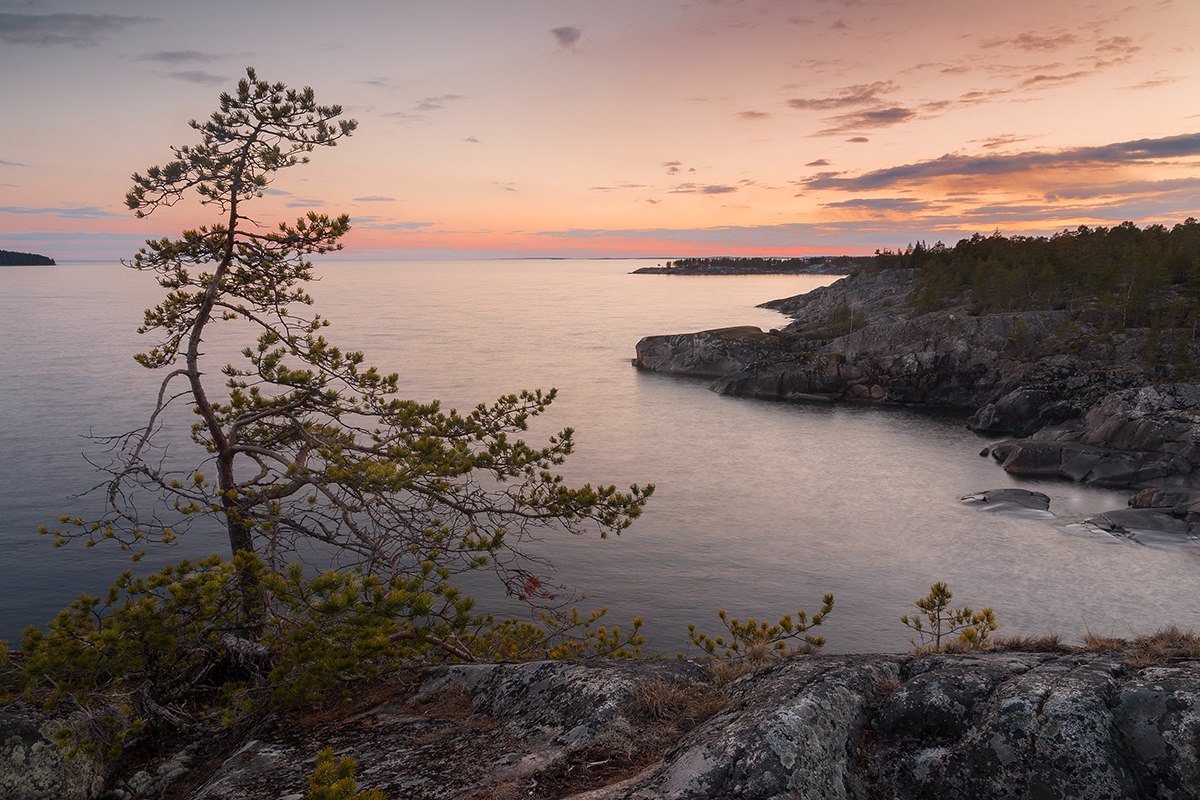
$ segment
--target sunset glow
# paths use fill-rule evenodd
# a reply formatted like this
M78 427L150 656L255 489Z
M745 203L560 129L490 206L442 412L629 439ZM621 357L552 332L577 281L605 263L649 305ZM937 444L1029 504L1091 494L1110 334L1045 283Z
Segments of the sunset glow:
M141 240L212 220L212 211L184 205L138 221L122 205L131 173L170 159L169 146L194 140L186 120L206 116L251 64L263 79L313 87L320 102L340 104L360 125L355 136L302 170L287 171L251 211L264 222L315 210L352 215L346 253L358 257L635 256L866 253L920 239L953 241L972 232L1046 233L1083 224L1178 222L1200 213L1200 5L1190 0L1072 3L917 0L615 0L603 3L553 0L256 4L223 0L189 5L139 0L0 0L0 92L7 119L0 141L0 247L66 259L108 259L131 255Z

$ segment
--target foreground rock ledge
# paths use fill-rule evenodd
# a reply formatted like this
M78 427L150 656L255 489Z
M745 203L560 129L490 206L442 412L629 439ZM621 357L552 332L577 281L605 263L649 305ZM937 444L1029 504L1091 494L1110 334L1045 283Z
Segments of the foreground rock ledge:
M380 788L390 798L829 798L1196 798L1200 792L1200 660L1132 667L1110 653L991 653L974 655L797 656L741 678L717 692L705 665L681 661L480 665L435 669L358 700L353 709L265 723L221 762L184 768L179 755L124 782L114 797L189 797L195 800L300 800L318 748L327 746L359 760L359 786ZM84 797L98 785L81 763L63 764L26 714L17 724L10 706L0 728L4 759L0 797ZM167 774L187 775L170 790Z

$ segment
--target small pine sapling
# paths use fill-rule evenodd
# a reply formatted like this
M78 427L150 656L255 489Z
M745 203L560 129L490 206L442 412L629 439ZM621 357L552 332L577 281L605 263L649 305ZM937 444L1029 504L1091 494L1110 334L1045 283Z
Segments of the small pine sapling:
M937 581L931 586L929 595L915 600L915 604L922 614L902 615L900 621L916 632L921 642L912 641L915 647L931 647L935 650L942 650L953 636L959 648L970 650L985 649L990 633L999 628L994 611L989 607L976 611L967 605L953 610L950 605L953 596L946 583Z
M775 624L750 618L744 622L728 616L726 610L719 610L718 616L728 632L728 636L714 636L696 630L695 624L688 625L689 639L709 655L719 658L732 658L741 657L751 660L761 660L770 656L781 657L803 653L811 653L825 644L824 637L809 633L811 629L822 624L834 607L834 595L825 593L820 611L813 614L811 618L802 610L783 616Z
M316 766L309 780L309 790L305 796L305 800L386 800L386 796L377 789L359 790L354 777L357 767L356 759L347 757L337 758L332 748L324 748L318 752Z

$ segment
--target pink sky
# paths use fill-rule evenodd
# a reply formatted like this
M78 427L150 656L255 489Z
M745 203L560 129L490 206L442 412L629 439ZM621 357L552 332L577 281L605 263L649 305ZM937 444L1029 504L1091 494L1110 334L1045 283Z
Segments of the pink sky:
M264 222L314 209L353 217L348 255L415 257L863 253L920 239L953 241L972 232L1045 233L1082 224L1177 222L1200 213L1200 8L1195 0L1072 3L917 0L572 1L568 0L295 3L0 0L0 94L6 118L0 134L0 247L72 259L112 259L131 255L144 238L172 234L215 217L192 204L136 221L121 203L132 173L169 159L168 146L194 140L186 120L208 115L250 64L267 80L313 86L323 103L340 103L360 124L357 135L283 175L253 211Z

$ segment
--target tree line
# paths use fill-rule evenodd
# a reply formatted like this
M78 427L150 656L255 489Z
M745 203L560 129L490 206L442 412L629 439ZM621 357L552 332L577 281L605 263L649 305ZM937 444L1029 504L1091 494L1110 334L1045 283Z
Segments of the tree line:
M977 313L1049 309L1088 310L1112 330L1135 327L1195 327L1200 309L1200 224L1192 217L1171 227L1155 224L1140 228L1130 221L1111 227L1078 226L1047 237L984 235L978 233L949 247L940 242L930 246L920 241L900 251L876 251L874 269L915 268L919 270L917 289L912 299L918 310L928 311L964 302Z
M51 258L36 254L14 251L0 250L0 266L54 265L56 262Z

